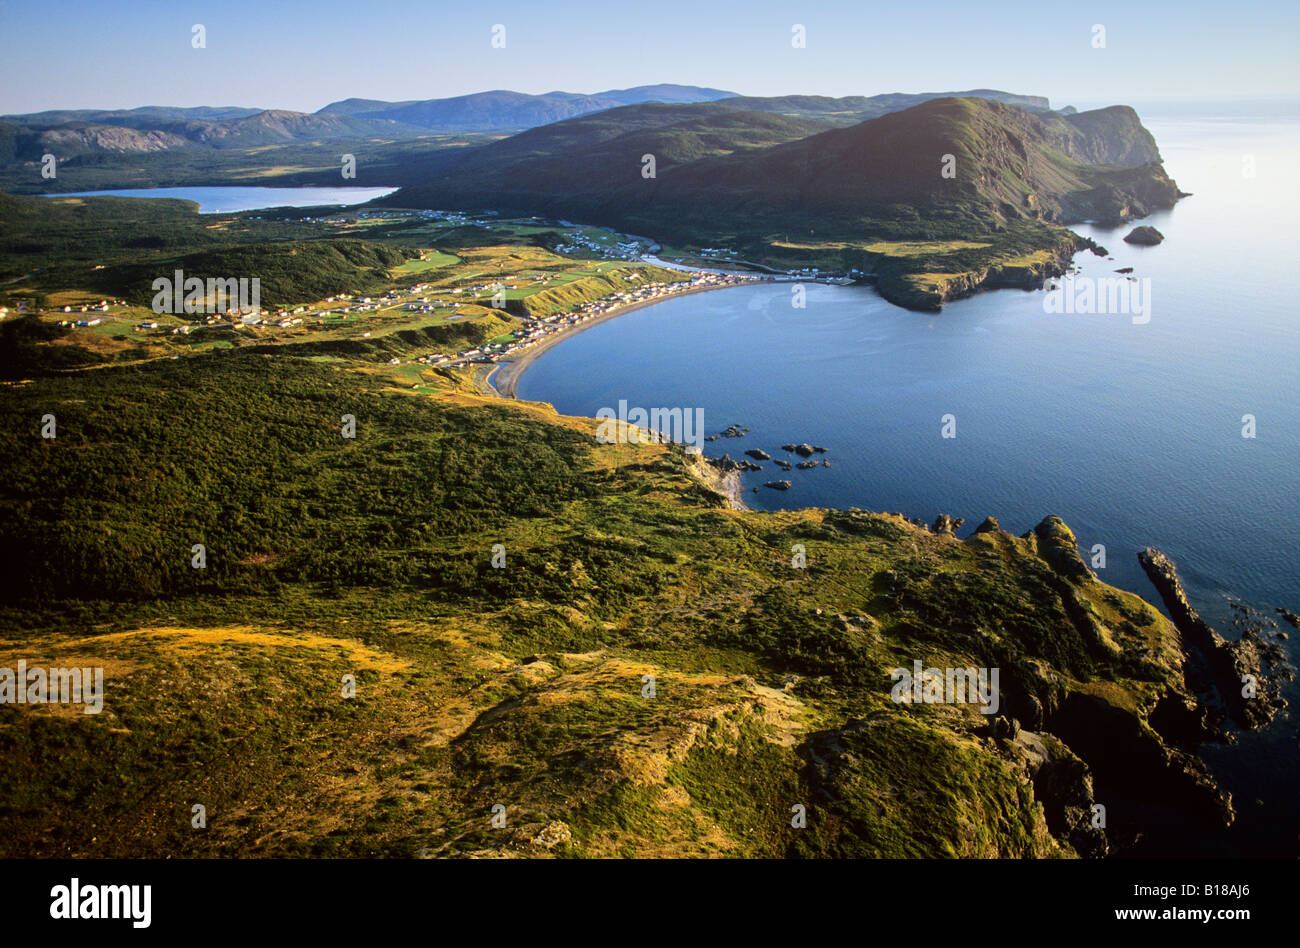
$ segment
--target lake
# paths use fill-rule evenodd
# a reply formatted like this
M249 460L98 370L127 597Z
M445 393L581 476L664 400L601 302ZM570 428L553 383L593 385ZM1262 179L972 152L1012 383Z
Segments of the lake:
M198 202L200 213L229 213L277 207L305 207L339 205L351 206L364 203L394 192L396 188L374 187L304 187L300 188L250 187L188 187L112 190L51 194L44 197L109 196L140 198L170 198Z
M806 309L793 308L789 284L770 284L681 297L595 326L542 354L518 382L518 397L550 402L562 413L589 416L626 398L629 406L703 407L708 434L736 424L752 428L747 437L706 443L709 457L758 447L779 458L783 442L825 445L833 467L777 474L774 466L744 475L746 502L757 509L854 506L932 520L941 512L965 518L962 537L990 514L1018 535L1054 513L1071 525L1087 559L1095 543L1107 548L1101 579L1159 601L1136 560L1136 551L1154 545L1174 559L1195 606L1230 638L1228 596L1271 613L1276 605L1300 612L1300 312L1291 283L1300 260L1294 223L1300 215L1300 121L1152 114L1143 114L1179 187L1194 194L1146 221L1166 235L1162 246L1136 247L1121 240L1129 229L1074 228L1104 245L1114 259L1078 254L1081 276L1109 277L1125 266L1150 283L1150 321L1138 324L1128 315L1049 315L1041 291L1000 290L950 304L938 315L894 308L868 287L807 286ZM1246 735L1237 748L1208 747L1203 753L1230 788L1266 802L1262 813L1294 819L1294 711L1262 735ZM1242 823L1267 846L1268 822L1243 813ZM778 476L794 482L787 492L751 488ZM955 415L956 438L941 438L941 418ZM1256 438L1243 438L1243 415L1255 417ZM1292 662L1300 635L1290 629Z

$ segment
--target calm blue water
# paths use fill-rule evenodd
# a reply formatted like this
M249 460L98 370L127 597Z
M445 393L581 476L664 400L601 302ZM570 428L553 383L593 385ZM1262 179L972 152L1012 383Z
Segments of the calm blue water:
M1108 549L1104 580L1158 601L1134 554L1150 544L1174 558L1194 605L1230 638L1228 595L1271 613L1278 604L1300 612L1300 305L1297 301L1300 121L1190 117L1182 113L1144 115L1175 180L1194 196L1147 220L1167 236L1159 247L1138 248L1121 241L1126 232L1077 227L1107 247L1114 260L1078 255L1082 276L1108 276L1122 266L1151 281L1151 319L1137 326L1128 315L1047 315L1042 294L1006 289L949 305L937 316L904 311L883 301L869 288L808 287L806 310L792 309L788 284L749 287L683 297L600 324L543 354L519 382L518 397L552 402L564 414L590 415L625 398L631 406L703 407L709 434L735 423L751 427L749 436L706 444L710 457L757 447L782 458L781 443L806 441L829 448L830 469L745 474L747 503L758 508L818 506L896 511L931 521L940 512L966 518L963 536L990 514L1016 534L1057 513L1075 530L1085 555L1098 542ZM1263 733L1243 735L1236 746L1205 745L1201 753L1237 801L1238 824L1213 853L1249 852L1294 855L1294 838L1277 836L1277 825L1295 827L1297 686L1286 687L1293 709ZM795 482L787 493L751 488L777 476ZM957 438L941 439L941 417L956 415ZM1242 438L1244 414L1256 416L1257 438ZM1300 633L1284 624L1294 665Z
M567 414L593 415L602 406L702 406L710 434L734 423L753 428L748 437L708 443L710 457L757 447L782 458L781 443L806 441L828 447L833 468L790 472L791 491L749 490L776 475L775 467L745 475L747 501L754 507L855 506L931 519L941 512L967 518L966 533L988 514L1019 534L1053 513L1070 523L1085 550L1100 542L1108 551L1104 579L1150 596L1152 592L1133 554L1150 544L1173 556L1196 604L1214 619L1224 618L1228 594L1260 606L1300 608L1300 397L1300 310L1292 286L1300 256L1294 226L1300 202L1294 169L1300 165L1300 124L1148 119L1173 177L1194 196L1147 220L1167 236L1158 248L1133 247L1120 239L1129 229L1076 228L1107 246L1113 261L1082 253L1075 259L1084 276L1110 276L1122 266L1151 281L1151 319L1139 326L1127 315L1047 315L1042 294L1006 289L947 305L937 316L901 310L867 288L808 285L806 309L793 309L789 285L745 287L671 300L594 327L543 354L520 380L518 397L548 401ZM941 439L941 417L951 412L957 418L957 438ZM1257 438L1241 437L1244 414L1256 416ZM1254 156L1255 178L1241 174L1245 155Z
M111 196L141 198L172 198L198 202L200 213L230 213L276 207L306 207L332 205L357 205L391 193L396 188L368 187L313 187L291 188L257 187L178 187L174 188L130 189L63 193L43 196L50 197L95 196Z

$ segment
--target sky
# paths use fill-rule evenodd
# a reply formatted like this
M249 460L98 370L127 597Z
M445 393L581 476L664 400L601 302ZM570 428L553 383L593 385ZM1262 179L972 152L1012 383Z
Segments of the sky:
M1300 4L1292 0L1238 0L1230 5L1204 2L948 2L944 0L834 0L806 3L716 0L555 0L458 2L389 0L299 3L283 0L78 2L0 0L0 115L56 108L130 108L144 105L237 106L314 111L334 100L353 97L393 100L435 98L493 89L588 92L662 82L707 86L750 95L814 94L839 95L995 89L1048 96L1056 104L1300 93ZM492 29L504 25L505 48L492 48ZM194 24L204 26L206 47L192 46ZM806 46L793 47L794 25L804 26ZM1096 26L1105 27L1105 48L1095 47Z

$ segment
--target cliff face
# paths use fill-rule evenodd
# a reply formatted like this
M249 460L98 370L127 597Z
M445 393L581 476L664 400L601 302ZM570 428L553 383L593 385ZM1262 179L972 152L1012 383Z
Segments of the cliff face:
M946 303L967 297L983 290L1003 288L1041 289L1048 278L1060 276L1067 271L1076 252L1095 246L1092 242L1060 228L1052 236L1043 238L1044 248L1030 259L1024 256L1012 257L1006 262L994 262L969 269L955 269L951 272L915 272L916 268L911 262L876 258L869 265L876 273L876 287L880 295L896 305L919 311L937 311Z
M1162 161L1154 138L1142 124L1136 112L1130 107L1121 105L1084 112L1077 112L1063 117L1063 123L1069 130L1062 143L1062 149L1073 158L1086 164L1137 167ZM1045 124L1055 125L1050 119L1044 118Z

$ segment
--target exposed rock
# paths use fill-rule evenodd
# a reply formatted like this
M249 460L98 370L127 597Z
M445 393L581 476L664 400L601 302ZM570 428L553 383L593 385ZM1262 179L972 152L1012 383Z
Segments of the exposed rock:
M791 470L792 466L790 462L780 459L773 461L777 466L787 471Z
M1007 750L1008 755L1022 766L1032 781L1035 799L1042 804L1049 829L1054 836L1066 842L1081 856L1088 858L1104 858L1109 849L1105 831L1093 825L1094 790L1091 772L1087 764L1051 734L1039 734L1029 730L1021 730L1016 734Z
M747 460L736 461L727 454L720 458L714 459L708 459L708 463L720 472L724 474L735 472L762 470L762 466Z
M989 725L992 736L996 739L1014 740L1020 731L1020 724L1016 719L1002 715L998 715L991 720Z
M794 447L794 452L805 458L810 457L814 452L814 448L806 443L802 443Z
M980 534L1000 531L1000 526L999 522L996 518L989 516L976 528L975 533Z
M1190 645L1203 666L1192 670L1202 674L1201 689L1210 689L1229 715L1242 727L1252 729L1266 725L1286 703L1281 693L1280 677L1288 671L1279 651L1274 652L1250 629L1236 643L1228 643L1208 624L1190 604L1172 561L1158 550L1147 548L1138 554L1139 561L1164 602L1186 645ZM1248 678L1254 682L1255 690L1253 696L1242 695Z
M953 518L946 514L939 514L933 525L932 530L935 534L940 534L955 535L956 531L965 523L964 518Z
M1275 611L1283 617L1287 622L1300 629L1300 616L1283 607L1276 607Z
M743 437L751 429L742 427L738 425L732 425L723 431L720 436L724 438L732 438Z
M1122 268L1117 268L1114 272L1121 274L1129 274L1133 272L1135 268L1129 267Z
M795 466L800 469L810 469L818 467L818 462L810 460L798 462Z
M822 459L822 466L827 468L831 467L831 462L827 459Z
M792 482L788 480L768 481L762 486L777 490L787 490L792 486Z
M1123 238L1126 243L1149 246L1159 244L1164 240L1164 236L1154 227L1143 225L1136 228Z
M745 452L745 454L757 460L770 460L771 456L766 452L760 449L750 449Z
M571 839L571 832L569 826L562 821L554 820L545 825L531 841L534 845L538 845L550 849L562 843L568 843Z

